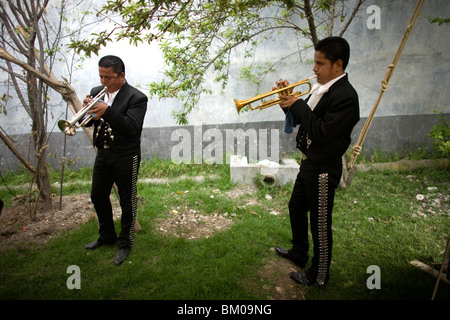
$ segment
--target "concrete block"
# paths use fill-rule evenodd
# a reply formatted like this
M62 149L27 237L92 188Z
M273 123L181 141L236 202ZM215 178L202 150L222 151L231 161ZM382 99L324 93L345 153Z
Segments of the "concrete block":
M299 164L293 159L282 159L280 164L267 160L260 161L254 164L249 164L245 156L233 155L230 159L230 174L232 182L239 185L245 184L250 185L254 185L257 178L262 179L263 182L269 184L276 184L283 185L294 182L299 171Z

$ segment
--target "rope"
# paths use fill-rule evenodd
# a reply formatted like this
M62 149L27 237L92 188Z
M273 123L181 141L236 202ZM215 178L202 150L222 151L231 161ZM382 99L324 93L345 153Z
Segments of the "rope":
M362 145L366 137L368 131L372 122L374 115L377 109L381 99L383 95L387 90L389 85L389 81L398 62L408 39L418 17L422 7L425 0L419 0L411 17L393 61L387 68L384 79L381 82L381 89L378 97L361 131L360 135L356 144L352 148L353 153L348 166L349 171L354 165L357 157L360 153L362 149Z

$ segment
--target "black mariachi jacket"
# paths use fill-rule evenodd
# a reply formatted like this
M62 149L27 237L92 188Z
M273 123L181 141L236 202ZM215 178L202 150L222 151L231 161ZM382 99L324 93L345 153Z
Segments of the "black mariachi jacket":
M300 127L298 131L296 140L298 148L306 155L307 159L316 164L322 166L327 164L340 163L342 157L348 148L351 141L351 133L354 127L360 118L358 97L356 92L348 80L348 76L346 75L331 86L328 92L324 93L313 112L305 100L299 99L290 107L290 109Z
M89 122L86 126L90 126L94 124L93 142L94 146L101 147L106 144L115 152L140 154L140 142L144 119L147 108L147 104L148 100L147 96L132 86L125 82L115 97L112 105L106 110L101 119ZM91 90L91 96L95 96L103 89L102 85ZM110 128L109 132L106 131Z

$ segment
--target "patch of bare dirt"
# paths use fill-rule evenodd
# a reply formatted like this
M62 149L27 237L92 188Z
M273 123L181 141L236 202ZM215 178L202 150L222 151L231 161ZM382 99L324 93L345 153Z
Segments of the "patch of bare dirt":
M228 213L208 215L209 214L203 214L192 209L188 209L180 213L178 210L172 210L167 218L163 219L158 219L157 224L157 230L164 234L168 234L189 239L208 238L215 233L213 232L225 230L232 224L232 220L228 217Z
M245 185L240 185L238 186L237 186L227 192L226 191L226 196L230 197L232 199L236 199L242 196L256 194L254 193L258 190L257 189L255 186Z
M157 219L157 230L164 234L190 239L207 238L213 235L217 231L222 231L227 229L232 225L235 214L226 212L222 213L208 214L201 213L194 209L183 206L179 206L170 210L167 217L163 218ZM225 196L236 201L240 198L245 196L254 194L257 189L253 186L242 185L234 188L223 194ZM246 202L241 206L253 205L259 203L252 197L243 201ZM212 191L212 198L217 194L221 194L220 190L216 189ZM181 197L189 191L183 192L179 191L176 195Z
M280 259L270 261L260 270L258 270L258 275L260 275L262 281L266 281L273 285L264 288L269 296L269 300L305 300L306 298L300 286L296 285L295 281L289 276L289 273L299 271L300 269L287 259L280 258ZM272 248L273 254L276 255L274 248Z
M74 229L90 220L97 218L88 193L79 195L63 196L60 209L59 197L53 199L53 209L44 213L42 208L42 204L38 203L35 211L36 203L24 202L21 198L16 199L13 205L8 207L4 207L0 216L0 242L2 250L7 249L18 244L24 249L34 244L41 244L46 242L62 231L68 231Z

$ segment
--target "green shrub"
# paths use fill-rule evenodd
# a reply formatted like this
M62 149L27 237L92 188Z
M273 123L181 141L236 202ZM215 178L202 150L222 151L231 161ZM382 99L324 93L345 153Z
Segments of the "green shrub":
M438 116L438 122L427 136L434 140L433 147L437 153L441 156L446 157L450 157L450 130L449 123L446 116L439 112L439 110L433 110Z

